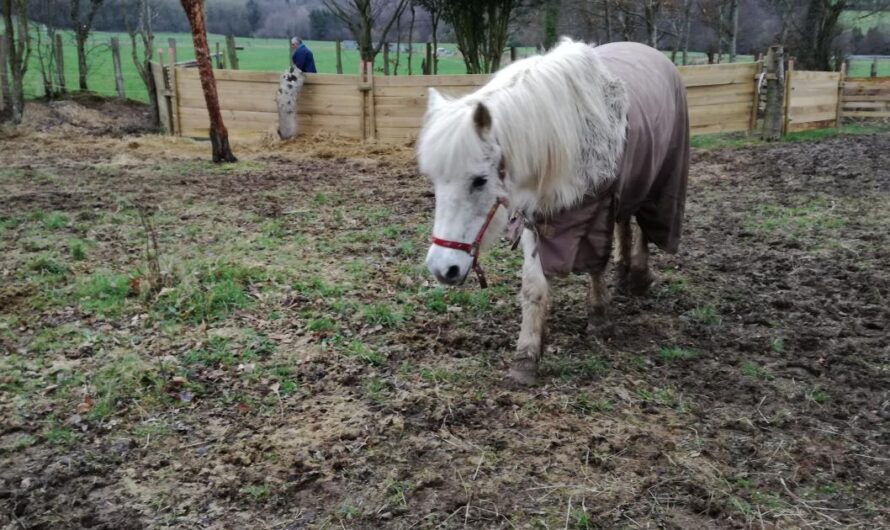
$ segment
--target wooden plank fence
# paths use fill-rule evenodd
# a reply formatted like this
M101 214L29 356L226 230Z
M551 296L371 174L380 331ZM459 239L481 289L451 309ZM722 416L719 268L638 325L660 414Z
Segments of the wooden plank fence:
M843 92L842 111L843 117L869 118L890 118L890 77L877 77L875 78L847 78L844 83Z
M785 132L793 132L817 128L833 127L837 125L839 104L841 76L841 72L797 71L792 69L786 72L787 105L785 112Z
M433 87L449 96L462 96L475 90L489 80L489 75L377 76L308 74L298 102L298 118L301 134L326 132L359 139L375 139L386 142L406 142L416 138L426 109L428 88ZM687 88L691 131L693 135L726 132L752 132L756 123L759 101L758 84L762 63L678 66ZM845 116L890 117L890 79L864 80L851 78L843 90L842 73L791 71L786 84L786 132L836 125L842 108ZM230 70L214 70L222 113L231 137L248 137L275 133L278 125L277 107L274 99L280 79L280 73ZM166 69L156 66L156 79L162 78L167 88L159 90L165 127L175 134L196 137L208 137L209 123L197 69L179 67ZM170 111L164 113L164 103Z

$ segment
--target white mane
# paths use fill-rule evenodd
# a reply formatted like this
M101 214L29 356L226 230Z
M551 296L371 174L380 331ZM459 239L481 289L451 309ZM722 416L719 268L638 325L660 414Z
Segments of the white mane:
M579 201L585 193L596 193L614 180L626 136L628 100L623 84L607 71L591 46L564 38L557 47L545 55L532 57L513 63L494 75L490 82L472 94L429 107L418 142L418 161L422 172L433 175L452 174L463 161L486 159L492 149L478 137L472 117L478 103L484 103L492 116L492 142L501 149L510 179L509 185L512 206L530 213L535 211L550 212L571 206Z

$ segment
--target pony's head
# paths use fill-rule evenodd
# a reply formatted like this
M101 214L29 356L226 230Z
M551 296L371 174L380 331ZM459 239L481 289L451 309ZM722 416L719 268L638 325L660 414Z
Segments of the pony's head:
M419 169L432 180L436 202L433 231L434 241L446 242L431 245L427 255L426 263L430 271L440 282L453 285L462 283L474 264L474 254L465 248L454 248L460 244L471 245L482 235L479 251L495 241L506 225L507 215L505 209L499 209L492 218L490 214L497 203L506 197L504 164L501 150L493 138L492 127L494 117L488 107L481 102L466 99L448 100L430 88L428 108L417 144Z

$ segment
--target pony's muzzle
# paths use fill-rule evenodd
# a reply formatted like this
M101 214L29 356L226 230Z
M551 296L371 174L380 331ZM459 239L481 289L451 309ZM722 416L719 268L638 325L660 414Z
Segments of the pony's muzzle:
M435 246L431 248L426 260L426 264L431 274L441 283L447 285L459 285L463 284L472 266L472 257L464 253L453 250L440 248Z

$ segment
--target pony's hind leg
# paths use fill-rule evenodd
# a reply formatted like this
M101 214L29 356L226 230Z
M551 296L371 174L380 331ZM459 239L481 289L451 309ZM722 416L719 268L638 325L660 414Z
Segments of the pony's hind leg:
M628 291L635 296L641 296L646 294L650 285L654 281L649 269L649 243L644 233L637 223L632 224L633 238L633 246L631 250L629 272L627 278Z
M588 318L587 331L588 337L601 338L606 338L614 334L614 328L609 313L610 295L603 270L595 273L590 273L590 284L588 292L587 301Z
M549 289L537 248L537 238L534 232L525 229L521 239L524 257L521 292L520 297L522 308L522 320L516 355L512 361L509 373L511 379L521 384L527 385L536 383L538 365L543 349Z
M614 238L617 244L617 252L615 252L615 272L617 288L621 292L629 292L629 277L632 258L633 240L633 233L630 219L623 221L619 221L615 223Z

